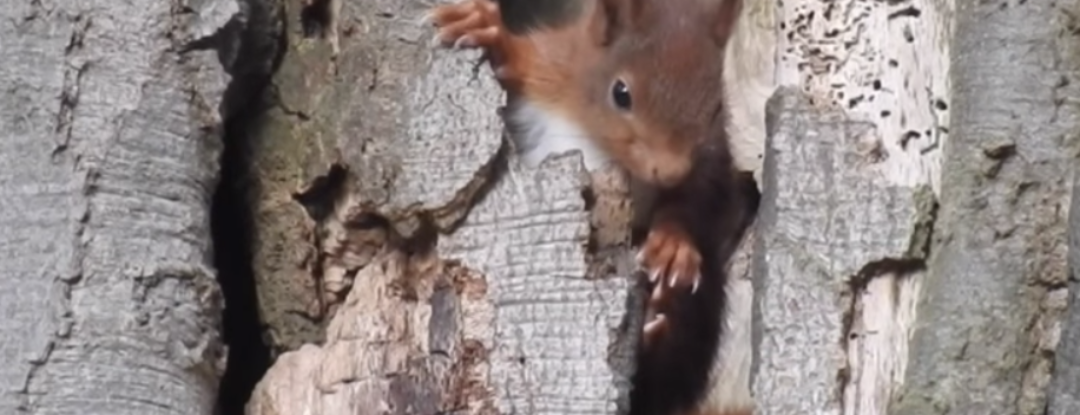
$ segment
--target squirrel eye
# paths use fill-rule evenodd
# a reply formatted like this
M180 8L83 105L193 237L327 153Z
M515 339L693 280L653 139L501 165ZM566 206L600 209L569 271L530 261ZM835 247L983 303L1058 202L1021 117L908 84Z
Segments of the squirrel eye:
M622 110L630 110L632 102L630 92L628 86L621 80L617 79L613 85L611 93L612 93L612 100L617 107Z

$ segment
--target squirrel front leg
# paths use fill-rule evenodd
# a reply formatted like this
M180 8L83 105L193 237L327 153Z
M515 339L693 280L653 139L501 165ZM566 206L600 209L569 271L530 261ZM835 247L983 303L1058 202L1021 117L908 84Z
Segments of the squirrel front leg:
M689 288L696 293L701 278L699 270L702 258L685 224L685 220L676 200L659 200L652 217L647 237L637 256L637 260L649 273L650 283L656 283L673 288L678 287Z
M654 209L646 238L637 255L637 262L647 271L652 288L646 311L646 323L643 334L646 348L667 328L667 318L661 310L667 308L666 302L672 301L672 289L688 289L696 293L701 280L700 272L702 260L701 254L684 222L687 218L679 205L680 200L661 197Z
M437 39L442 42L451 44L456 48L462 47L473 48L494 49L498 47L502 25L497 3L492 0L465 0L457 3L440 5L435 7L425 16L424 20L432 22L439 28Z
M533 50L526 39L511 34L504 25L498 3L493 0L464 0L456 3L435 6L424 19L435 24L438 28L437 40L444 44L457 48L480 48L484 50L497 79L504 89L513 90L519 89L529 61L528 56Z

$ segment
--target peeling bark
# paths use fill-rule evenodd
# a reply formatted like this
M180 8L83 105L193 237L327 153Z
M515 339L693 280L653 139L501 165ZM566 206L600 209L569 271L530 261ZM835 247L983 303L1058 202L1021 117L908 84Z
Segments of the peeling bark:
M886 414L909 360L908 346L935 224L941 150L949 131L949 46L952 6L949 2L928 1L878 2L855 0L843 2L782 2L778 9L777 82L784 86L770 102L758 239L755 249L755 356L754 391L761 414L815 413Z
M316 36L305 38L298 28L287 33L290 49L273 81L277 101L264 118L254 141L252 174L259 217L255 262L262 304L274 347L283 353L259 385L246 413L297 413L302 410L409 413L460 411L471 413L566 413L570 411L612 413L625 404L634 336L627 304L634 300L625 246L630 235L625 228L628 217L619 175L584 172L578 155L552 160L539 169L523 168L504 146L501 121L496 112L501 96L487 67L473 74L480 53L433 48L433 29L415 23L428 4L388 1L342 3L338 18L340 54L331 61L331 45ZM301 19L304 12L298 5L285 4L286 19Z
M326 341L321 347L306 345L298 351L283 354L259 386L247 414L298 413L303 410L358 413L434 413L440 411L463 411L467 413L613 413L625 398L632 346L625 314L629 281L622 278L589 279L585 247L589 234L589 215L580 191L591 182L581 171L580 157L572 156L550 162L538 170L517 170L494 186L454 233L440 237L432 250L404 257L399 249L390 249L359 270L353 288L331 322ZM613 261L618 275L627 275L624 261Z
M765 180L754 259L755 329L755 372L753 384L759 412L780 414L813 412L870 414L883 413L894 381L890 372L903 369L905 356L894 349L904 347L909 320L921 262L925 259L928 233L919 230L931 220L933 200L928 191L893 184L870 173L875 155L861 146L873 130L872 124L850 120L843 112L816 109L797 89L781 88L769 103L770 131L763 176Z

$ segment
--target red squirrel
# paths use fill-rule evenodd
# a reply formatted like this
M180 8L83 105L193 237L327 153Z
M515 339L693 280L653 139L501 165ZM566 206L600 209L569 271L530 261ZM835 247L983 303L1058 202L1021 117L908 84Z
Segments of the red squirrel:
M438 39L456 47L482 48L509 100L503 116L525 163L536 165L548 154L575 149L582 149L587 168L609 158L656 193L646 237L637 255L652 287L631 395L630 415L714 414L698 406L706 392L722 329L727 264L748 221L749 214L728 146L722 81L724 49L740 7L740 0L585 0L571 18L559 23L537 24L527 30L510 31L499 12L499 4L491 0L465 0L432 8L427 18L439 27Z

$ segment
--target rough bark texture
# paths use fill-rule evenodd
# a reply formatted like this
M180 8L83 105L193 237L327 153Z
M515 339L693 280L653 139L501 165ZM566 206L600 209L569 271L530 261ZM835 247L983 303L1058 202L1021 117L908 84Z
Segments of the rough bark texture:
M1068 250L1069 281L1067 288L1070 296L1069 311L1063 322L1054 365L1053 379L1048 391L1048 402L1047 415L1064 415L1080 413L1080 389L1076 386L1080 377L1080 313L1076 305L1080 296L1080 290L1077 283L1080 275L1080 198L1075 197L1080 186L1080 169L1074 169L1072 180L1072 196L1069 211L1068 237L1069 241Z
M355 285L331 322L325 344L283 354L258 387L247 414L289 414L312 410L324 413L433 413L450 410L465 413L528 413L533 414L614 413L625 397L631 345L623 318L627 305L628 280L621 278L585 279L588 263L583 247L588 239L589 217L581 192L589 177L581 174L579 157L556 160L540 170L518 171L498 183L455 232L438 241L438 254L404 258L398 253L380 257L357 273ZM561 200L556 205L540 201Z
M255 262L261 305L275 349L285 352L260 383L246 412L250 414L285 414L313 410L329 413L433 413L437 410L473 413L613 413L626 396L633 323L628 321L629 275L625 253L626 229L604 229L607 218L592 214L601 206L625 228L627 210L619 201L621 182L600 172L595 181L582 169L580 157L572 155L533 169L520 167L501 141L502 123L495 112L502 98L486 65L474 74L479 52L437 49L431 41L435 31L416 22L431 4L384 0L341 3L336 25L341 29L339 56L330 60L331 45L315 37L305 39L298 24L286 33L288 51L271 85L278 102L253 124L251 185L257 212ZM300 21L316 13L296 2L284 3L285 21Z
M899 296L899 286L875 288L877 279L904 286L925 257L934 202L930 191L889 184L885 179L868 173L874 161L872 134L873 124L848 120L844 113L818 110L795 88L782 87L769 102L769 131L763 175L765 191L759 211L754 261L755 372L753 386L759 414L816 413L881 413L889 395L880 396L890 385L887 368L899 366L888 354L894 345L906 339L889 337L904 331L897 321L879 321L866 313L902 313L908 300Z
M261 310L274 348L280 352L323 340L322 330L334 308L347 294L353 274L377 253L383 236L370 235L351 242L367 247L347 258L340 258L332 234L351 228L379 228L378 220L386 219L397 239L408 239L425 232L424 225L443 231L460 221L480 191L501 147L499 136L501 122L494 111L499 101L498 89L486 74L472 74L471 66L479 54L435 50L430 41L433 32L417 22L426 6L417 1L344 2L336 19L341 30L341 54L333 61L330 46L318 37L305 37L305 25L319 25L308 16L317 14L299 2L283 2L284 17L289 30L284 34L288 48L272 82L273 107L253 122L249 137L252 165L249 190L254 201L255 227L254 263ZM343 218L347 224L336 223L328 216L345 196ZM469 108L491 108L483 114Z
M217 329L222 305L210 263L209 200L216 180L220 119L217 111L228 79L211 51L183 51L190 42L210 37L238 11L233 0L207 0L190 2L151 2L134 5L107 1L58 2L26 1L6 3L0 12L0 153L0 191L5 195L0 212L0 332L0 414L211 414L223 355Z
M935 227L933 256L918 309L919 322L913 340L905 390L893 414L1034 414L1043 412L1059 318L1065 303L1067 218L1078 145L1078 109L1072 97L1077 96L1078 42L1074 34L1076 2L986 2L959 0L954 42L952 124L950 141L946 143L943 171L941 212Z
M885 414L911 357L908 347L935 217L942 142L948 141L951 2L931 0L879 1L847 0L836 2L788 1L778 3L777 83L786 87L771 102L757 246L755 250L755 360L754 391L760 413Z
M876 150L881 156L866 173L883 176L889 183L914 187L929 184L937 193L940 174L941 146L949 136L950 69L949 50L953 9L952 1L932 0L904 0L883 2L871 0L823 1L786 1L778 3L779 31L777 50L777 82L781 85L796 87L808 94L811 103L816 107L844 111L851 119L872 124L871 139L878 141Z

